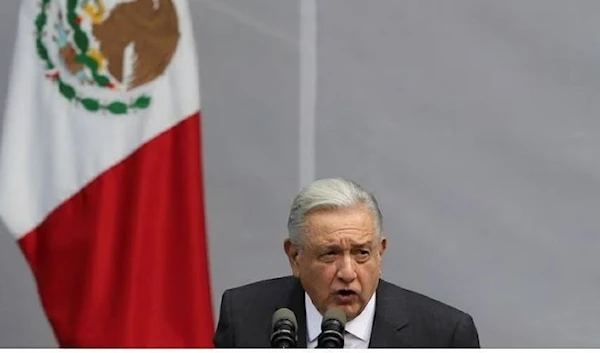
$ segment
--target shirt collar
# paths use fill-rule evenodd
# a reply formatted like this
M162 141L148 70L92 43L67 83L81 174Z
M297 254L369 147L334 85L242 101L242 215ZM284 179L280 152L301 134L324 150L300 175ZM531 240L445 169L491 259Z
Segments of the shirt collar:
M347 322L344 329L349 333L365 342L369 341L375 313L375 307L376 293L374 293L364 309L356 318ZM316 308L307 293L305 293L305 307L307 318L307 330L309 342L316 340L321 331L322 316Z

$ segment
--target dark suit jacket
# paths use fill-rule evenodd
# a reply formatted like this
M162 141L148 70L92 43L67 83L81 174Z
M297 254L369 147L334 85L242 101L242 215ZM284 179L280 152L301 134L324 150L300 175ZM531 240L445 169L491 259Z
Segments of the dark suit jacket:
M450 347L479 348L479 340L477 331L471 316L447 305L417 293L399 287L381 279L378 286L374 321L369 347L385 348L390 347L396 348L407 347L446 348ZM215 348L270 348L271 322L273 313L279 308L286 307L290 309L296 314L298 322L298 346L306 349L306 317L304 301L304 291L299 281L291 276L261 281L225 291L222 298L219 320L214 338Z

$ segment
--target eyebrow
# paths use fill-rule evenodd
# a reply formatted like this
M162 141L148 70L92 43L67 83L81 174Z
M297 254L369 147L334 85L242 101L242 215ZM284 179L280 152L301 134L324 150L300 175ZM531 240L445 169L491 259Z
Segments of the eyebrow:
M352 248L370 248L373 244L373 242L371 241L366 241L368 242L364 242L352 244Z
M371 247L373 243L372 241L367 241L363 242L355 243L351 244L351 248L358 248ZM333 249L338 249L342 247L339 244L335 243L325 243L317 245L322 248Z

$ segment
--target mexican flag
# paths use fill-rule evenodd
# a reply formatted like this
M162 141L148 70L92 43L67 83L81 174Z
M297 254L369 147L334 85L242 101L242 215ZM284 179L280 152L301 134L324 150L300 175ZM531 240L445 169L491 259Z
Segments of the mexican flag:
M0 142L0 218L18 242L35 278L42 305L61 347L212 347L213 324L203 200L200 117L200 98L195 43L187 0L22 0L13 62Z

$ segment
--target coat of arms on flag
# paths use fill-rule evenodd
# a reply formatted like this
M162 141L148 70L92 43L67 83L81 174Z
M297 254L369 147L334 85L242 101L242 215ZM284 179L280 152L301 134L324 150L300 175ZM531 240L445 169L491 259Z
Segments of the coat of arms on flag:
M56 83L58 89L64 98L79 104L90 112L105 111L115 114L126 114L133 111L147 108L151 103L151 96L143 88L164 73L170 63L177 48L179 40L178 16L172 0L140 0L129 2L102 0L72 0L62 1L40 0L39 13L35 19L37 52L46 70L46 76Z

